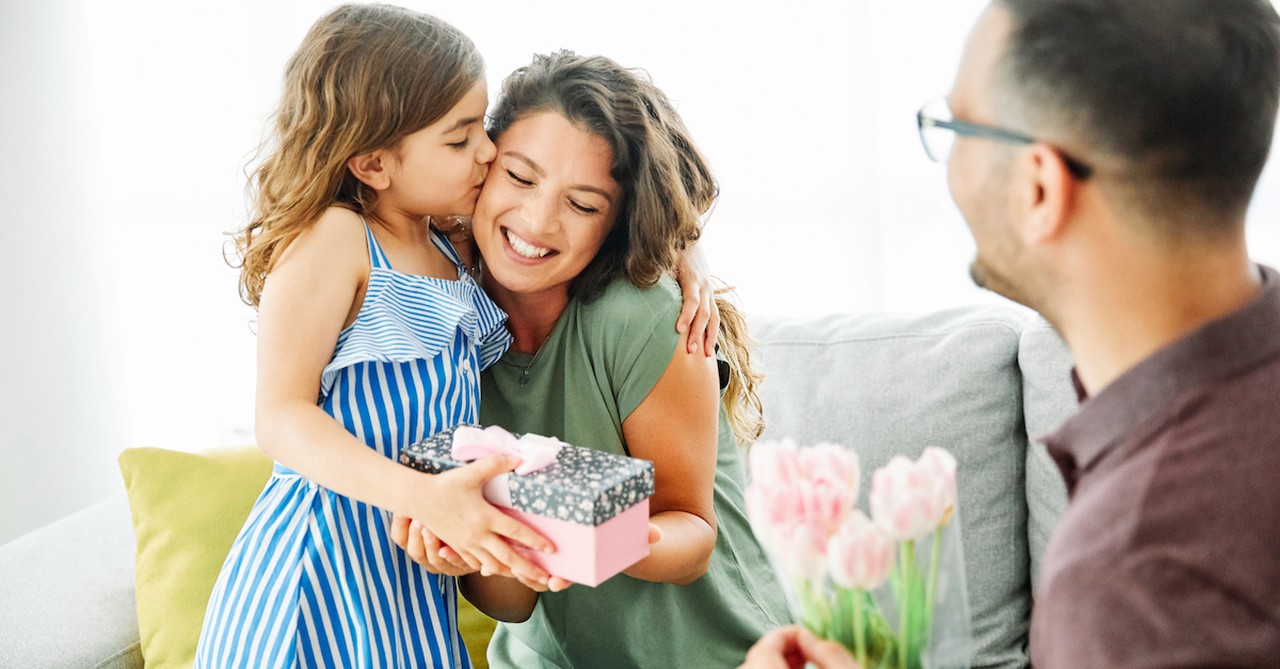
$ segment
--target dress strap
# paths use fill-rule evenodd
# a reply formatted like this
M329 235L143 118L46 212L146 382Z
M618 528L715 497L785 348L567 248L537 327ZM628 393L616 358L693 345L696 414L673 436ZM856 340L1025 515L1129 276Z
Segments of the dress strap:
M459 269L461 273L465 273L466 269L459 255L450 242L439 232L433 228L430 230L432 240L436 247Z
M371 228L362 216L361 219L365 226L370 259L371 267L376 268L380 268L391 269L391 266L380 245L373 234Z

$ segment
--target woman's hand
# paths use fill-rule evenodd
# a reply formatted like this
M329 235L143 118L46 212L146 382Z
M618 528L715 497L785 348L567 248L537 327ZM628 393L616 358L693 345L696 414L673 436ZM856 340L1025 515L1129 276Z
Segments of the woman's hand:
M681 313L677 321L677 332L687 333L686 346L689 353L695 353L701 348L706 356L713 356L719 328L719 313L715 300L715 287L711 277L708 260L697 244L687 249L681 256L675 271L684 299Z

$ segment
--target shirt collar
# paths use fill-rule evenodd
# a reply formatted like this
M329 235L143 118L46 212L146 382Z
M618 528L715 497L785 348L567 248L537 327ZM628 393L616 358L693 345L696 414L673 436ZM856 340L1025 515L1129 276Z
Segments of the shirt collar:
M1122 374L1095 396L1088 396L1076 372L1072 369L1072 381L1081 403L1079 410L1056 431L1043 440L1052 456L1062 469L1070 490L1078 472L1089 469L1093 463L1125 437L1140 438L1142 430L1160 427L1149 423L1185 390L1237 375L1280 353L1280 274L1268 267L1259 265L1263 286L1251 301L1236 311L1202 326L1158 351Z

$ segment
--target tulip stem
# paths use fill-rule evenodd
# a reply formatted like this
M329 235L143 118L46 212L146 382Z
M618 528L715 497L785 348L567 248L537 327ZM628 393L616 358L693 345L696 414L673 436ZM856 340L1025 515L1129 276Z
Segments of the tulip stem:
M831 622L831 613L829 605L818 589L818 585L806 578L799 578L797 589L800 593L804 615L804 624L812 632L821 638L830 638Z
M899 622L899 642L898 663L899 669L906 669L908 662L912 637L910 626L910 613L914 599L912 583L915 569L914 564L914 540L904 540L902 544L902 557L900 561L903 596L900 601Z
M926 612L925 639L931 638L932 620L934 612L937 580L939 566L942 525L934 530L932 546L930 569L926 598Z
M853 619L856 655L857 661L859 666L865 669L868 665L866 659L866 645L864 625L864 613L863 609L866 603L866 596L862 590L856 590L855 594L853 610Z

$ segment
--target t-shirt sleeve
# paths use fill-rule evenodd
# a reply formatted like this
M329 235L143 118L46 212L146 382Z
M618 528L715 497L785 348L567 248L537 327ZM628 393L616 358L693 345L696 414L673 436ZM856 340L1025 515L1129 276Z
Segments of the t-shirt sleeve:
M614 281L587 311L592 322L593 348L603 353L602 360L617 407L619 419L624 420L643 402L665 371L676 349L680 335L674 328L682 303L676 282L664 276L656 285L648 288L637 288L625 280Z

